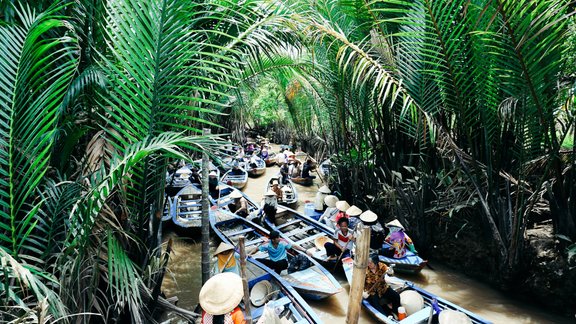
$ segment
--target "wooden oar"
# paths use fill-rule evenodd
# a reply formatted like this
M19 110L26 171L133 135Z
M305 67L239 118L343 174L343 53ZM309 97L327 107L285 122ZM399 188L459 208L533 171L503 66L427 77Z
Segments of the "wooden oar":
M348 245L352 240L350 238L348 242L347 242L340 255L336 261L336 262L332 270L332 272L336 270L336 268L342 257L344 253L347 249Z

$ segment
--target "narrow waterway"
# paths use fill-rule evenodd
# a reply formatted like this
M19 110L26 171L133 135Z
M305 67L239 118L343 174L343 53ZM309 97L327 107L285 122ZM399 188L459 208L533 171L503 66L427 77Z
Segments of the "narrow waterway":
M420 274L411 276L401 274L397 276L414 282L425 289L433 293L457 304L495 323L521 323L526 324L555 323L559 324L576 322L530 305L518 301L486 285L455 272L446 267L439 264L434 264L434 270L424 269ZM163 239L174 238L173 252L169 265L169 272L163 281L163 290L167 297L177 296L179 300L178 306L192 310L198 305L198 295L201 284L201 250L200 237L180 237L168 229ZM335 276L344 288L343 292L324 300L309 303L325 323L345 323L349 287L344 276ZM251 178L243 191L257 202L261 201L268 178L278 172L278 167L267 168L266 174L256 178ZM300 198L299 211L303 211L305 201L313 201L317 190L322 183L317 178L314 185L310 187L297 186ZM370 315L362 310L359 323L374 323L375 321Z

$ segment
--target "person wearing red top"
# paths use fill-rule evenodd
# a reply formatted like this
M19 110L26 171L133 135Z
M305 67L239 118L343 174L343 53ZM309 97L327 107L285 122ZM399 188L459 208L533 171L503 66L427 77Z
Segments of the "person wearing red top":
M336 260L340 255L344 256L344 254L348 253L351 247L351 243L355 240L353 233L348 227L349 222L347 217L343 217L339 219L338 224L339 228L335 232L333 239L333 242L328 242L324 244L325 250L326 248L327 261Z

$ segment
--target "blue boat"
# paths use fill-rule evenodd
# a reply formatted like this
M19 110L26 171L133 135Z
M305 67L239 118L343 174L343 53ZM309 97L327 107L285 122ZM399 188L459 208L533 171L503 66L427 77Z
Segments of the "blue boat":
M421 257L414 253L410 251L406 251L406 255L401 258L393 258L380 255L379 258L380 260L388 265L394 265L395 271L405 273L415 274L420 272L427 264L427 260L422 259ZM385 250L391 246L384 242L382 246Z
M248 172L244 169L241 167L239 167L240 173L238 174L234 174L232 173L233 169L232 170L228 170L222 177L221 182L232 186L238 189L241 189L246 186L248 179Z
M254 177L258 177L266 172L266 162L262 159L258 157L252 162L250 162L251 158L245 158L243 162L244 167L250 176ZM253 162L256 165L252 165Z
M220 190L220 197L214 197L210 196L210 202L212 206L217 206L218 208L222 208L227 209L227 207L233 200L229 195L236 189L230 185L220 182L218 186ZM259 206L248 196L243 192L239 191L242 195L248 202L248 212L250 213L255 211L259 209Z
M307 250L312 250L313 256L316 260L324 263L330 269L334 268L334 262L325 262L326 256L326 252L321 242L331 241L334 234L334 230L325 225L294 210L280 205L277 210L275 221L265 218L263 220L264 224L271 229L277 230L281 236L292 241Z
M282 199L278 199L278 203L285 206L296 206L298 202L298 193L293 183L289 181L285 184L281 184L281 177L279 175L269 178L268 182L264 191L265 193L272 188L272 184L275 182L279 182L279 187L282 191Z
M184 230L196 228L200 228L202 216L202 192L199 188L192 184L190 184L181 189L174 198L173 207L171 212L173 223L179 228Z
M168 221L172 219L172 211L174 210L174 206L173 205L174 199L171 197L167 195L165 195L164 199L165 199L163 211L161 220L164 222L164 221Z
M271 292L268 296L268 304L256 306L251 304L251 314L254 324L262 315L265 307L271 307L277 315L278 313L281 321L284 323L284 318L288 323L305 324L305 323L316 324L323 323L314 311L290 284L273 271L261 263L251 258L248 258L247 268L248 283L249 289L252 293L254 287L260 283L266 283L270 288Z
M362 300L362 304L369 313L376 318L379 322L391 324L400 323L404 324L419 323L427 323L429 319L433 314L432 301L436 298L438 306L442 310L452 310L461 312L468 316L474 324L489 324L490 322L471 312L456 305L417 286L414 283L386 275L386 280L393 289L400 293L407 290L412 290L417 292L424 298L424 307L413 314L409 314L406 318L400 321L393 317L388 317L384 314L380 312L375 308L365 299ZM347 257L342 260L344 270L348 283L352 284L353 265L354 259Z
M304 297L308 299L317 300L323 299L338 293L343 289L335 278L328 271L312 258L303 253L293 250L289 250L289 254L292 258L299 254L307 257L311 264L308 268L290 273L283 271L281 276L285 280ZM259 245L265 240L262 239L270 234L267 230L248 220L221 209L211 211L210 220L211 225L214 231L223 241L233 245L237 245L238 238L243 235L246 239L246 249L250 250ZM267 252L259 252L255 254L254 258L268 258ZM250 257L247 261L252 262L254 259Z

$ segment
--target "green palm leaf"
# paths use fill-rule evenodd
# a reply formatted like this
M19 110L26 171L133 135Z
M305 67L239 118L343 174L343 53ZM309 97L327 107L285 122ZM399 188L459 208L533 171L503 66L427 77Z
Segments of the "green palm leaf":
M41 14L36 14L27 8L17 9L20 23L0 26L0 44L5 50L0 61L0 120L0 203L0 246L14 256L20 258L30 256L25 253L19 256L23 248L38 251L43 248L35 244L30 235L36 223L34 219L42 202L34 198L48 168L54 139L54 132L59 118L61 101L71 80L78 63L77 41L67 36L61 36L63 31L70 27L61 18L53 14L56 8Z

